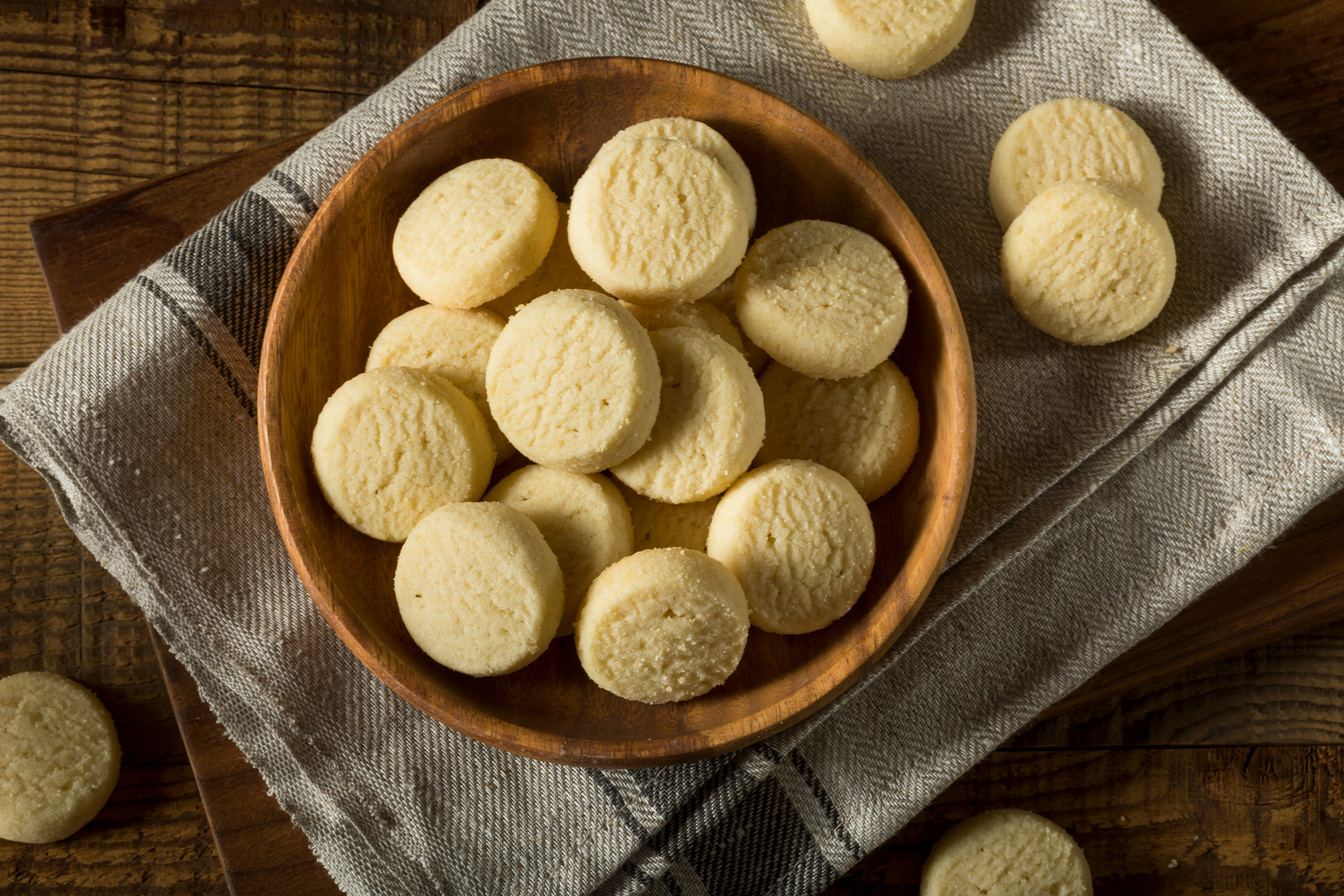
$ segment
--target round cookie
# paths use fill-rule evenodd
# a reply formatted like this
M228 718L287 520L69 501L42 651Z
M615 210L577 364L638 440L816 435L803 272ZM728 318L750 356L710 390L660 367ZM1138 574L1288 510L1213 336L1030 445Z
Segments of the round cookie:
M1001 267L1004 283L1015 307L1029 323L1051 336L1080 345L1104 344L1125 338L1150 323L1164 307L1174 284L1176 264L1175 248L1168 226L1156 209L1132 189L1100 181L1075 181L1051 186L1036 196L1011 224L1002 242Z
M998 222L1005 231L1030 200L1047 187L1070 180L1099 179L1137 190L1155 209L1160 203L1164 182L1163 166L1153 144L1142 128L1126 114L1106 104L1089 99L1067 98L1043 103L1025 112L1008 127L996 146L989 173L989 195Z
M810 460L843 474L867 503L878 499L897 484L912 462L919 440L918 402L906 376L890 361L885 359L865 375L841 380L822 380L808 377L774 363L759 378L766 409L766 436L754 463L761 464L788 457Z
M487 390L490 407L503 433L522 454L539 464L581 473L595 473L629 457L647 441L658 412L661 379L656 354L645 329L615 299L587 290L560 290L531 301L509 320L493 348L487 370Z
M406 540L398 556L393 586L400 615L413 640L434 660L454 670L473 676L493 676L518 670L540 656L555 635L564 610L565 597L561 571L556 558L536 524L519 511L500 503L459 503L445 505L422 519Z
M96 816L112 793L119 775L121 752L113 721L100 700L80 684L52 672L22 672L0 679L0 839L26 843L48 843L71 836Z
M754 228L756 219L756 196L750 171L738 153L720 133L703 122L677 117L646 120L626 128L610 139L604 147L625 140L653 138L671 139L687 143L704 152L720 164L738 189L746 210L748 232Z
M911 76L939 62L957 46L969 27L974 12L975 0L803 0L809 20L821 43L834 58L851 68L874 77L892 79Z
M652 704L691 699L723 683L737 667L744 652L749 629L747 603L740 585L723 566L700 552L675 547L634 553L605 570L593 583L583 603L575 627L575 642L580 662L591 679L602 688L627 699Z
M734 271L746 250L749 237L747 207L729 174L711 156L681 141L651 138L616 142L601 150L574 186L568 229L570 247L580 266L609 294L643 306L695 300L707 294Z
M703 501L683 504L670 504L646 498L618 481L617 485L629 509L633 526L635 551L657 548L680 547L705 552L709 524L720 499L718 495Z
M437 178L413 201L399 221L393 237L392 252L396 268L413 292L429 303L450 308L471 308L505 294L538 268L550 248L559 221L556 197L540 176L523 164L505 159L479 159L462 165Z
M853 228L833 222L803 220L774 229L754 243L737 273L734 287L736 316L745 336L782 364L810 376L835 379L862 375L890 355L904 330L909 303L906 282L892 254L878 240Z
M663 377L657 418L648 441L626 460L611 466L612 475L640 494L666 503L697 503L721 492L748 469L764 438L765 418L761 389L741 353L713 334L692 327L674 327L649 333Z
M723 496L712 518L707 541L707 554L723 563L742 585L751 611L751 623L764 630L785 634L800 634L821 629L846 613L860 597L870 577L875 559L875 532L868 507L853 486L841 474L806 460L779 460L756 469L739 479Z
M567 231L569 203L558 202L559 222L550 249L539 267L521 283L502 296L487 303L488 308L504 318L509 318L523 305L540 296L562 289L584 289L597 291L599 287L578 265L569 246Z
M725 312L703 301L695 301L652 307L626 304L627 310L649 331L681 326L697 328L714 334L735 348L751 363L741 334Z
M484 500L502 503L520 511L535 523L558 560L565 586L565 609L556 635L570 636L578 606L591 583L601 571L632 552L634 536L630 510L616 486L601 475L572 473L536 465L530 465L511 473L486 493Z
M469 398L481 413L490 431L498 462L511 457L516 451L499 430L490 413L486 395L486 370L491 349L505 323L498 315L484 309L451 309L425 305L411 310L389 322L374 340L366 364L366 370L394 366L427 370L447 378Z
M479 410L447 379L431 372L386 366L362 373L341 385L325 404L314 428L312 443L314 471L325 498L339 517L360 532L384 541L401 542L422 517L447 502L476 501L486 489L496 456L488 428Z
M934 846L923 868L919 896L959 896L970 893L993 893L997 896L1035 896L1046 893L1056 896L1091 896L1093 889L1091 871L1082 850L1062 827L1036 814L1018 809L1000 809L987 811L964 820L947 831Z

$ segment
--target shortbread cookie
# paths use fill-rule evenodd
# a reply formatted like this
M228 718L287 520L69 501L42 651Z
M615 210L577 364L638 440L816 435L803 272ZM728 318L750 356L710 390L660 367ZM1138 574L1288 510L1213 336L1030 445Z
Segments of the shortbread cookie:
M934 65L955 49L968 29L974 12L975 0L805 0L804 5L810 22L823 46L840 62L858 71L878 78L891 79L908 77Z
M638 551L656 548L680 547L705 552L709 525L720 496L693 503L673 504L657 501L644 497L617 480L616 484L628 506L633 524L634 550Z
M909 296L905 280L892 254L876 239L844 224L806 219L772 230L753 244L735 279L735 310L744 334L780 363L809 376L834 379L862 375L890 355L904 330Z
M767 418L765 440L755 462L761 464L784 458L808 459L843 474L867 502L875 501L897 484L912 462L919 440L918 402L906 376L891 362L885 359L865 375L841 380L825 380L808 377L774 363L760 377Z
M724 494L714 514L707 539L707 554L723 563L743 586L751 612L751 622L763 630L785 634L799 634L821 629L849 611L865 589L875 562L875 532L868 507L856 490L841 474L806 460L781 460L762 466L742 477Z
M652 704L691 699L723 683L738 666L744 651L749 629L747 604L741 587L724 566L698 551L670 548L637 552L608 568L594 581L582 605L575 628L575 643L582 666L595 684L626 699Z
M740 352L750 362L741 334L725 312L703 301L695 301L652 307L644 307L630 303L626 304L627 310L649 331L681 326L693 327L712 333L727 342Z
M553 192L533 170L517 162L504 159L479 159L460 166L435 180L411 203L397 225L392 242L393 259L403 279L413 292L429 303L450 308L471 308L505 294L538 268L549 250L558 224L557 200Z
M48 671L18 672L0 680L0 839L29 843L47 843L69 837L94 818L108 800L118 779L121 751L112 718L96 696L76 682Z
M1033 326L1061 340L1084 345L1104 344L1125 338L1150 323L1164 307L1174 284L1176 264L1175 248L1168 226L1156 209L1132 189L1100 181L1074 181L1050 187L1037 195L1011 224L1002 242L1001 267L1005 286L1016 308Z
M732 281L728 285L729 300L718 306L741 336L744 353L749 365L755 374L759 375L771 361L770 357L765 351L753 342L742 332L740 323L737 318L736 307L731 297L732 291ZM711 294L705 301L715 298L715 294Z
M531 301L510 318L493 349L487 371L487 390L490 407L503 433L520 452L536 463L580 473L596 472L628 458L647 441L657 415L661 382L658 360L647 332L615 299L586 290L561 290Z
M400 315L384 327L372 345L366 365L367 370L391 366L407 367L426 370L446 377L469 398L481 413L491 433L498 462L510 457L516 452L499 430L490 414L486 394L486 370L491 349L505 323L497 314L483 309L448 309L426 304Z
M1136 190L1155 208L1159 205L1164 185L1163 168L1156 149L1144 130L1122 111L1090 99L1068 98L1042 103L1023 114L1008 127L997 144L990 167L988 192L999 225L1005 230L1038 193L1055 184L1078 179L1100 179Z
M556 633L565 606L564 588L559 564L537 525L521 512L501 503L451 503L426 516L413 530L399 553L394 579L394 590L401 617L412 639L435 661L470 676L491 676L518 670L542 654Z
M760 387L741 353L713 334L689 326L657 330L649 333L662 374L662 388L657 418L648 441L629 458L610 467L613 475L641 495L669 503L699 502L723 491L748 469L763 440L765 424L764 407Z
M720 133L704 123L686 118L672 117L647 120L625 128L609 140L606 147L624 140L651 138L671 139L687 143L706 153L721 165L738 189L746 209L748 231L754 228L756 217L756 196L750 171L739 154Z
M487 303L487 307L504 318L511 317L521 306L542 295L562 289L582 289L598 291L600 287L580 268L569 246L567 228L569 203L558 202L559 221L551 247L541 265L521 283L502 296Z
M447 502L476 501L486 488L496 458L488 428L479 410L454 384L438 374L401 367L384 367L362 373L340 386L321 410L312 437L314 472L325 498L339 517L360 532L385 541L402 542L422 517Z
M571 249L580 266L609 294L644 306L700 299L732 273L745 254L749 236L747 207L731 177L712 157L688 144L666 139L624 140L603 148L579 179L572 195L568 232Z
M602 570L633 551L633 529L630 510L614 483L600 475L573 473L531 464L516 471L503 479L487 493L484 500L502 503L520 511L536 524L558 560L565 584L565 609L556 636L570 636L579 604L591 583Z
M993 893L997 896L1091 896L1093 889L1091 871L1082 850L1062 827L1038 815L1021 809L998 809L984 812L962 821L946 832L934 846L923 868L919 896L958 896Z

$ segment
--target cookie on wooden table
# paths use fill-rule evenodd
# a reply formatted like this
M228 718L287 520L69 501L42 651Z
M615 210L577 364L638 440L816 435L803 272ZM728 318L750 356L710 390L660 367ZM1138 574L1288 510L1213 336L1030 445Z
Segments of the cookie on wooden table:
M968 29L974 13L975 0L803 0L809 20L821 43L834 58L853 69L878 78L891 79L909 77L937 63L955 49Z
M1062 827L1034 813L1017 809L1000 809L987 811L964 820L946 832L933 847L923 869L919 896L962 896L966 894L994 894L998 896L1091 896L1093 889L1091 871L1082 850Z

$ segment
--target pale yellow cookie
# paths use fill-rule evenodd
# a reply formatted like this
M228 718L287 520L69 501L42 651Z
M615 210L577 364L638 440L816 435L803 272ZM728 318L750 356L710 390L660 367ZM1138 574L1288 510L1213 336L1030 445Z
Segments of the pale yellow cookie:
M749 365L755 374L759 375L770 362L770 357L766 352L743 334L737 316L736 306L732 299L732 281L728 281L727 287L728 299L718 305L730 322L741 336L744 353ZM710 301L718 297L718 290L704 301Z
M825 627L848 611L860 597L870 577L875 559L875 532L867 504L850 483L838 473L813 462L801 460L779 460L756 469L739 479L723 496L712 518L707 541L707 554L723 563L743 586L751 612L751 623L764 630L785 634L801 634Z
M707 294L734 271L746 251L749 234L746 203L728 173L712 157L688 144L666 139L624 140L603 148L582 175L573 190L568 230L570 246L579 265L610 295L645 306L697 299Z
M975 0L803 0L809 20L821 43L834 58L853 69L878 78L891 79L908 77L934 65L955 49L968 29L974 12Z
M537 465L529 465L505 477L486 494L484 500L502 503L520 511L536 524L558 560L565 584L565 609L556 636L570 636L579 604L591 583L602 570L633 551L633 530L630 509L613 483L601 475L572 473Z
M484 309L449 309L426 304L400 315L384 327L372 345L365 370L391 366L407 367L431 371L445 377L460 389L477 407L489 428L496 451L496 461L503 461L516 452L499 430L490 414L486 394L486 370L491 349L505 323L499 316Z
M450 308L471 308L503 295L539 268L550 247L558 224L557 198L535 171L517 162L504 159L480 159L462 165L437 178L412 202L399 221L393 237L392 252L397 269L412 291L429 303Z
M629 508L634 532L634 550L638 551L656 548L681 547L704 552L710 521L721 496L715 496L704 501L682 504L671 504L646 498L618 481L617 485Z
M487 303L487 307L504 318L511 317L521 306L542 295L562 289L584 289L597 291L601 288L578 266L569 247L567 228L569 204L559 202L559 221L551 247L539 268L518 285L502 296Z
M338 388L321 410L312 437L314 472L324 496L338 516L360 532L385 541L401 542L422 517L447 502L476 501L486 488L495 460L495 451L484 418L472 402L446 378L430 372L399 367L383 367L360 374Z
M641 495L669 503L699 502L721 492L747 470L764 437L765 417L760 387L741 353L713 334L689 326L655 330L649 334L662 372L662 387L657 418L648 441L629 458L610 467L613 475Z
M747 604L741 586L724 567L701 552L675 548L637 552L609 567L594 581L582 605L575 628L575 643L582 666L595 684L626 699L652 704L691 699L723 683L738 666L744 651L749 629Z
M586 290L561 290L531 301L509 320L493 348L487 370L487 390L490 407L503 433L523 455L540 464L581 473L596 472L628 458L647 441L658 412L661 379L656 355L647 332L615 299Z
M746 209L748 231L755 227L756 215L756 196L750 171L738 153L720 133L702 122L684 118L672 117L647 120L628 127L618 133L608 141L607 146L623 140L651 138L671 139L687 143L706 153L722 166L738 189Z
M873 237L843 224L806 219L772 230L754 243L738 271L735 282L735 310L745 336L787 367L814 377L841 378L862 375L890 355L905 328L908 304L906 281L890 251Z
M1136 190L1154 207L1159 206L1164 184L1163 168L1156 149L1144 130L1122 111L1090 99L1068 98L1042 103L1023 114L1010 125L997 143L989 173L989 195L999 225L1005 230L1035 196L1046 188L1069 180L1100 179Z
M822 380L808 377L774 363L759 378L764 398L767 418L765 440L755 462L759 465L787 457L815 461L844 475L868 503L876 500L897 484L913 460L919 441L918 402L906 376L891 362L885 359L865 375L841 380Z
M923 868L919 896L966 896L988 894L995 896L1089 896L1093 893L1092 874L1082 850L1062 827L1034 813L1017 809L998 809L984 812L960 822L945 833L934 846Z
M564 586L558 561L535 523L519 511L502 503L449 503L422 519L406 540L398 556L393 586L400 615L412 639L434 660L454 670L475 676L493 676L518 670L540 656L555 635L564 610Z
M1175 247L1168 226L1158 211L1134 190L1102 181L1075 181L1051 186L1036 196L1011 224L1002 242L1001 267L1004 283L1015 307L1031 325L1061 340L1082 345L1104 344L1125 338L1149 324L1164 307L1174 284L1176 265Z
M710 332L732 345L747 359L748 355L742 336L727 314L718 308L703 301L695 301L652 307L645 307L630 303L623 303L635 318L648 330L666 329L671 327L686 326Z
M29 843L47 843L69 837L94 818L111 796L119 775L121 751L112 718L96 696L76 682L48 671L22 672L0 679L0 839Z

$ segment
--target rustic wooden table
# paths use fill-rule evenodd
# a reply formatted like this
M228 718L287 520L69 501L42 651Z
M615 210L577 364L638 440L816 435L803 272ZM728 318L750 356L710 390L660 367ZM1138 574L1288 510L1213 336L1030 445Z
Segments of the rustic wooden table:
M1178 649L1138 653L1059 714L1041 722L968 773L898 836L836 884L832 893L915 893L919 866L930 842L953 821L980 809L1011 805L1042 811L1073 831L1088 851L1102 893L1324 893L1344 891L1344 624L1335 624L1128 690ZM167 173L314 129L336 117L431 46L476 6L474 0L406 0L324 6L293 0L255 4L209 1L0 2L0 284L0 384L9 382L57 337L57 325L28 232L30 219ZM0 674L39 667L65 673L93 687L115 715L126 755L121 780L109 806L87 829L68 841L40 847L0 842L0 893L225 893L226 881L143 618L112 579L75 540L40 477L0 448ZM1344 3L1332 0L1158 0L1184 31L1339 187L1344 187ZM1344 597L1338 568L1313 561L1319 551L1344 552L1344 502L1336 500L1312 514L1282 551L1294 560L1243 574L1239 589L1251 593L1262 575L1266 590ZM1230 651L1294 629L1269 607L1228 642ZM1308 570L1285 586L1282 570L1289 565ZM280 879L261 892L291 889Z

